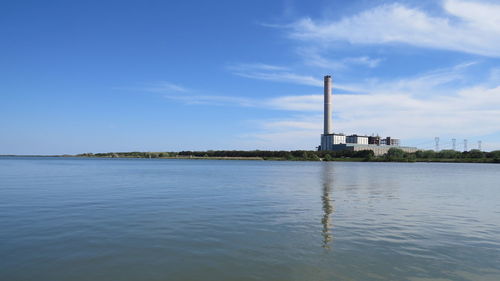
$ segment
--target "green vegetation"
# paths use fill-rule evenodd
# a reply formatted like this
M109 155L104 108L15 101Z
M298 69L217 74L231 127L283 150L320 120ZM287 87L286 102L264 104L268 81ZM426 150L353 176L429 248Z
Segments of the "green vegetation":
M373 152L368 150L358 151L309 151L305 150L287 151L265 151L261 150L247 151L243 151L233 150L229 151L223 150L167 152L122 152L100 153L87 153L75 155L79 157L127 158L153 158L188 159L237 159L260 160L277 160L300 161L354 161L377 162L451 162L482 163L500 163L500 151L484 152L477 150L473 150L465 152L461 152L450 150L444 150L437 152L431 150L419 151L413 153L409 153L397 148L391 148L386 155L380 156L375 156Z
M415 154L418 160L418 161L429 162L457 162L480 163L500 163L500 150L489 152L483 152L479 150L472 150L464 152L460 152L452 150L444 150L437 152L429 150L427 151L417 151Z
M290 151L264 151L260 150L248 151L239 151L235 150L229 151L224 151L220 150L216 151L208 150L210 151L192 151L170 152L121 152L99 153L87 153L75 155L79 157L91 157L114 158L165 158L188 159L243 159L266 160L279 160L302 161L333 161L346 160L350 159L355 161L368 160L374 159L374 155L372 151L360 151L356 152L348 151L332 151L328 152L320 151L308 151L304 150Z

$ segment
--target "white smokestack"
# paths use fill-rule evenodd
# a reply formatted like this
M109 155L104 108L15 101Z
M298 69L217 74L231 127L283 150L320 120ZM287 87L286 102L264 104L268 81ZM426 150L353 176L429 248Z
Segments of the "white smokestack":
M324 76L324 135L331 134L332 134L332 104L331 106L332 98L332 80L331 76L327 75L328 76Z

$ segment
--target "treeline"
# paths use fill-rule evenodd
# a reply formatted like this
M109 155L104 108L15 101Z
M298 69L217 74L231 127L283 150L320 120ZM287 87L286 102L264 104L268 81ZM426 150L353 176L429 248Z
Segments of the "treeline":
M461 152L453 150L443 150L438 152L431 150L420 150L413 153L408 153L396 148L390 148L388 153L375 159L375 161L402 162L455 162L459 163L463 162L470 163L500 163L500 151L485 152L478 150L473 150Z
M356 158L364 158L368 155L374 156L372 151L360 151L356 152L350 151L328 151L330 152L320 151L297 150L293 151L273 151L255 150L253 151L182 151L177 154L180 156L211 157L258 157L267 160L300 160L319 161L323 158L339 158L343 157Z
M285 160L328 161L340 158L371 159L375 156L372 151L310 151L306 150L286 151L275 151L255 150L251 151L237 150L210 150L208 151L191 151L169 152L121 152L99 153L86 153L75 155L79 157L93 157L116 158L253 158L253 159L257 158L265 160Z
M451 150L444 150L437 152L431 150L419 151L413 153L409 153L397 148L390 148L388 153L382 156L375 156L373 152L369 150L357 151L310 151L306 150L284 151L275 151L255 150L251 151L237 150L220 150L198 151L164 152L123 152L101 153L87 153L76 155L80 157L132 158L190 158L201 159L205 158L210 159L251 159L274 160L323 161L365 161L388 162L465 162L492 163L500 163L500 151L484 152L477 150L462 152Z
M81 157L93 157L114 158L161 158L174 157L179 153L173 152L110 152L108 153L85 153L76 155L76 156Z
M500 163L500 150L493 151L489 152L485 152L475 149L473 150L461 152L453 150L442 150L437 152L432 150L418 151L415 154L416 158L421 161L436 161L465 162L485 162Z

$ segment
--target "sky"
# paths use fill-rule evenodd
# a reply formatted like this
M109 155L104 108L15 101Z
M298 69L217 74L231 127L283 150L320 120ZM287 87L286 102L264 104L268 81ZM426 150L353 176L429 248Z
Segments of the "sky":
M73 154L89 152L210 150L274 150L315 149L319 144L322 131L323 75L333 75L333 128L336 133L389 136L401 139L402 144L427 149L434 148L435 137L439 137L440 149L452 149L452 139L457 139L457 150L463 150L465 138L469 149L477 148L480 140L483 150L500 149L500 3L496 1L463 0L375 1L364 0L296 1L230 0L208 1L28 1L20 0L0 2L0 154Z

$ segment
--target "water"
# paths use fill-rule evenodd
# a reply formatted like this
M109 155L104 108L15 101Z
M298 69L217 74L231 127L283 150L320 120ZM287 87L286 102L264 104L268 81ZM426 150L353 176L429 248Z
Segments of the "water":
M12 158L0 158L0 280L272 280L500 280L500 165L476 164L376 163L236 161L123 159Z

